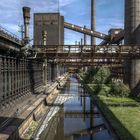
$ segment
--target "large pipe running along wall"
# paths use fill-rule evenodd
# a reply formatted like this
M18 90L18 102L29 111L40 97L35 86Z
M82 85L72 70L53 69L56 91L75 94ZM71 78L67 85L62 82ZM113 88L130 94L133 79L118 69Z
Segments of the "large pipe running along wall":
M125 41L125 45L140 45L140 0L125 0ZM140 59L134 59L136 60L131 60L126 62L126 74L125 81L130 81L129 84L132 89L139 83L140 79Z

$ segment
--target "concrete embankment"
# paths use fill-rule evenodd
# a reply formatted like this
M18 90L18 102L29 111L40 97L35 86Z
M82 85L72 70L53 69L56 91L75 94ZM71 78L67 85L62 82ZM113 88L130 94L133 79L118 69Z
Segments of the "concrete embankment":
M9 122L9 126L7 123L7 127L4 133L0 133L0 139L12 139L16 140L21 139L30 139L35 130L38 126L46 113L49 111L49 107L47 107L47 104L52 104L55 100L59 94L60 90L59 89L64 86L67 81L68 77L68 74L65 74L63 75L57 79L57 81L48 86L46 86L42 92L31 105L29 105L25 111L20 114L16 114L18 115L13 118L11 125ZM16 119L20 119L21 121L20 125L17 125L17 127L15 122L18 120ZM13 123L14 123L14 128L13 129L13 125L12 127Z

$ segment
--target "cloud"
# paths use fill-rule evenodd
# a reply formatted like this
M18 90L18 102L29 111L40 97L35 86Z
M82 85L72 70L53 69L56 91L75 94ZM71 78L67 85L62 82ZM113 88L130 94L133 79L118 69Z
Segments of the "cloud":
M110 3L112 0L99 0L96 2L97 6L102 6Z
M76 1L77 0L58 0L60 4L60 6L61 8L69 5Z
M22 8L23 6L27 6L31 7L31 17L30 34L32 39L33 33L33 13L38 12L58 12L58 0L1 0L0 9L0 25L4 26L7 30L9 30L20 37L20 33L18 31L18 25L23 24L22 12ZM124 4L117 2L123 0L118 0L115 4L114 2L114 6L119 12L115 11L115 14L113 13L111 3L112 5L112 0L96 0L97 14L97 19L96 30L100 32L107 33L110 28L116 28L114 27L123 28L124 24L123 18L122 14L123 14L122 10L124 9L120 10L120 6L122 9ZM90 27L90 0L85 1L77 0L59 0L61 14L65 16L66 21L77 25L82 26L86 25L89 29ZM69 44L70 43L74 43L76 39L77 40L80 41L80 38L84 35L67 30L65 32L66 36L65 37L65 42Z
M124 28L124 20L123 19L109 18L105 19L107 18L101 18L103 19L99 19L96 25L97 25L96 28L97 30L104 33L108 33L108 30L112 28Z

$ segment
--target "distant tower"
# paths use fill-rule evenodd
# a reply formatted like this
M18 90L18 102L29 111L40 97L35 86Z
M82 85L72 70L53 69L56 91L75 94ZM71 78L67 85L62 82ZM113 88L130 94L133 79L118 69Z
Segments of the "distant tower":
M91 30L95 31L96 25L96 5L95 0L91 0ZM95 37L91 37L91 45L95 45L96 43L96 38Z
M125 45L140 45L140 0L125 0L125 37L124 41ZM125 71L126 75L125 80L126 82L130 81L129 84L132 89L140 82L140 59L134 59L127 61L125 65Z

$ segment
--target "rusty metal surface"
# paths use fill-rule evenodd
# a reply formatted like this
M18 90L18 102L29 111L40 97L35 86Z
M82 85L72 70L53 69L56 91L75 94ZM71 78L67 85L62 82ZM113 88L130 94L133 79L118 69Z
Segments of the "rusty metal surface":
M116 46L118 45L114 46L115 45L111 46L85 46L81 45L79 46L70 45L66 46L38 46L36 50L38 55L38 57L45 57L49 59L77 59L81 58L88 59L113 59L111 58L120 59L128 59L133 58L135 59L140 58L140 46Z
M43 85L43 62L40 62L36 60L32 60L12 58L3 56L0 56L0 92L1 90L0 97L0 105L3 104L10 102L10 100L13 100L26 94L30 92L31 93L35 93L35 91L38 87Z
M119 44L121 40L122 41L124 38L124 30L122 30L119 34L115 35L112 39L110 36L108 40L104 40L98 45L102 45L101 46L103 45L112 44Z
M92 36L105 40L109 39L108 38L108 34L107 36L106 34L94 31L91 30L83 27L81 27L77 25L72 24L67 22L64 22L64 28L65 28L75 31L86 34Z

